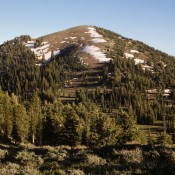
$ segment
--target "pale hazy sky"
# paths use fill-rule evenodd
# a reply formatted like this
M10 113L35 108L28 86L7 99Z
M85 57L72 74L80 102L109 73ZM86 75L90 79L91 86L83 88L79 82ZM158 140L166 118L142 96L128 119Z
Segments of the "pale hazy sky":
M37 37L54 32L75 26L82 25L96 25L111 30L124 36L130 38L141 41L155 48L175 56L175 0L31 0L27 1L23 0L0 0L0 43L14 38L23 34L28 34L33 37Z

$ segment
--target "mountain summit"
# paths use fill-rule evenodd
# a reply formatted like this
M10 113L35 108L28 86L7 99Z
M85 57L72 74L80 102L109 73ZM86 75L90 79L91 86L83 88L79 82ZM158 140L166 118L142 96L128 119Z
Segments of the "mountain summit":
M102 35L97 32L96 27L84 26L79 26L81 27L76 27L65 30L64 31L51 34L41 37L35 40L27 41L26 46L30 48L35 54L38 59L39 60L40 60L44 57L46 61L49 61L53 55L57 55L64 54L72 49L75 49L77 54L81 57L83 63L87 65L91 65L98 62L105 62L110 60L110 58L107 58L106 51L106 47L112 43L108 40L105 40L105 39ZM41 43L37 44L38 40ZM38 45L37 47L35 46Z
M24 44L28 47L34 52L38 60L38 65L41 65L41 61L43 58L47 62L49 62L53 56L64 54L68 53L70 51L74 51L79 56L82 61L82 63L87 65L92 66L97 63L101 63L108 62L113 58L118 55L118 51L122 52L122 56L124 59L133 60L137 64L141 65L144 70L154 71L154 60L160 60L164 67L167 65L161 60L160 56L156 57L158 58L152 57L152 53L156 50L140 42L132 40L133 39L128 39L110 31L100 28L93 26L78 26L62 31L43 36L36 39L29 40ZM158 51L157 51L161 55L167 55Z

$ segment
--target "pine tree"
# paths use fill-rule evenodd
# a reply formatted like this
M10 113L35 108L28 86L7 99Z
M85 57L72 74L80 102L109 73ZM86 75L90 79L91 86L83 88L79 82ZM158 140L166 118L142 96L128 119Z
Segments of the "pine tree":
M14 108L13 113L14 118L13 129L13 133L12 131L13 139L16 141L14 142L19 142L23 143L28 137L29 129L29 118L28 118L26 110L24 106L20 105L16 105Z
M65 119L64 122L64 131L63 135L64 139L65 139L64 144L67 144L72 146L76 145L81 144L81 141L82 129L79 116L78 116L70 105L68 105L64 107L63 111L63 115Z
M136 138L138 134L138 130L135 124L135 121L133 116L131 116L127 113L121 109L118 114L118 116L116 116L116 121L119 126L121 126L122 131L121 132L121 133L119 137L119 142L122 143L126 143L126 142L134 140L135 136Z
M35 92L30 102L29 109L28 108L28 113L30 120L30 135L31 141L34 145L37 141L38 144L41 144L42 136L42 121L41 104L40 99L37 93L38 92Z
M13 121L14 123L13 118L13 114L12 109L13 107L10 101L10 98L7 93L4 95L4 112L3 110L4 115L5 119L4 117L5 134L5 135L7 139L11 139L11 136L13 128Z
M117 139L120 134L121 131L121 127L117 124L116 123L113 118L111 118L105 114L104 113L98 114L99 113L95 113L91 116L90 121L90 125L88 135L86 136L87 138L87 143L89 146L96 147L109 145L113 145L117 143L118 139Z

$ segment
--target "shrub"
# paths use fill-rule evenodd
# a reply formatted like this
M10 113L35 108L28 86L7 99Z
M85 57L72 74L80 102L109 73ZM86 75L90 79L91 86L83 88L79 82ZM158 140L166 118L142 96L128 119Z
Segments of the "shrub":
M65 175L65 173L60 167L58 163L59 162L54 161L52 162L47 162L43 164L40 168L40 171L44 173L44 174L53 175L51 174L56 175Z
M23 166L25 167L21 168L20 173L20 175L41 175L41 171L40 173L36 168L29 166Z
M50 150L46 155L46 159L45 157L46 160L63 161L67 156L67 151L63 149L61 149L58 147L57 149L57 146L54 150L53 148L51 152Z
M43 164L43 159L41 157L37 156L36 156L34 152L29 152L25 150L18 152L16 156L15 155L15 159L21 163L23 165L29 165L29 164L34 166L38 166L42 164Z
M161 133L158 135L157 142L157 143L163 146L167 145L168 144L172 144L172 136L168 135L170 134L165 133Z
M66 174L67 175L84 175L86 174L82 171L78 169L71 169L73 170L68 170Z
M106 164L106 160L102 158L97 156L98 155L88 154L86 159L86 163L89 165L93 165L94 166L98 165L102 165Z
M151 150L147 152L144 152L144 157L150 159L148 160L153 159L160 157L160 155L158 151L154 150Z
M0 167L0 173L3 175L12 175L19 174L20 166L18 164L7 162L9 163L3 164L1 164Z
M8 152L9 151L5 150L0 149L0 160L4 159L8 153Z
M136 150L122 150L121 153L122 157L126 162L131 163L141 163L143 160L143 155L142 150L138 149L134 149Z

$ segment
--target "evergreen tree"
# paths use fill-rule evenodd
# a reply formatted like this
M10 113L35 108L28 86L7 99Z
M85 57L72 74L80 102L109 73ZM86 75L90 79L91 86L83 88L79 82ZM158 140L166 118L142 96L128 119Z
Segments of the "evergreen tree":
M80 121L81 123L79 116L78 116L70 105L68 105L63 108L63 113L62 111L64 118L64 129L63 138L65 139L64 144L67 144L72 146L76 145L81 144L82 128L81 124Z
M14 113L13 133L12 131L13 139L16 141L14 142L19 142L23 143L26 139L27 141L29 130L29 119L27 115L26 109L21 105L16 105L15 107L14 105L13 115Z
M42 138L42 121L41 104L40 99L37 93L38 92L35 92L30 102L28 112L29 117L30 121L30 137L31 141L33 144L37 142L39 144L41 144Z
M138 130L136 126L135 125L135 121L133 116L128 115L125 111L121 110L120 110L117 117L116 116L116 121L119 126L121 126L122 131L121 132L120 136L119 137L119 142L121 143L125 143L129 141L131 141L135 139L135 136L136 138L138 134Z
M87 136L87 142L89 146L96 146L94 147L100 146L113 145L117 143L118 139L117 139L120 134L121 130L120 126L119 125L115 123L114 119L113 119L108 116L104 114L98 114L98 113L94 115L96 116L91 116L90 124L89 133Z

